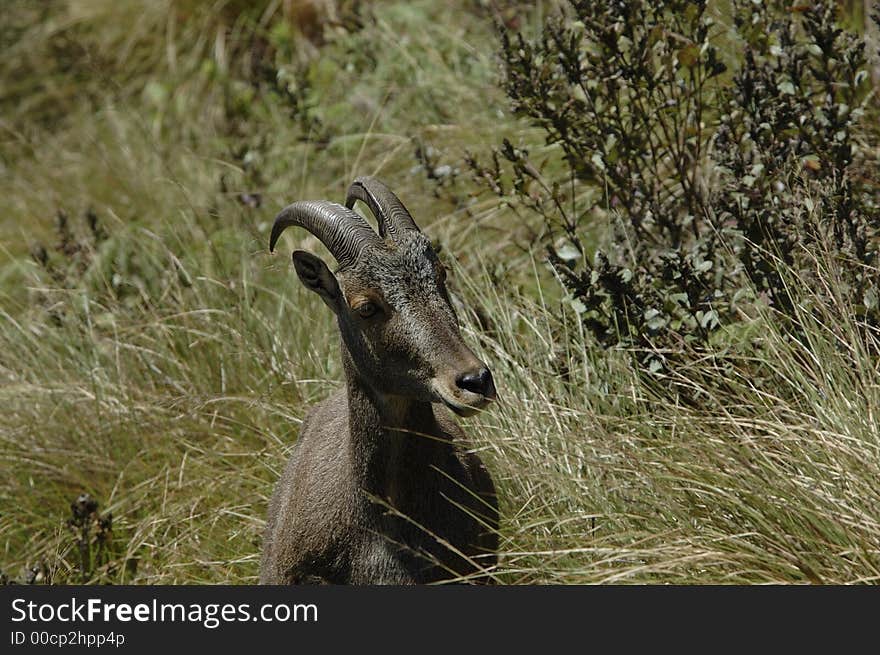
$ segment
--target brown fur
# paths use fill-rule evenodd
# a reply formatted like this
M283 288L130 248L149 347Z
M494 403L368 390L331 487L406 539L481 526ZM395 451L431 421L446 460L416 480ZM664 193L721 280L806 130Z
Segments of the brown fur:
M484 367L462 340L436 257L426 238L415 231L380 251L374 250L334 276L319 259L305 253L295 253L294 260L301 280L320 295L336 315L341 337L346 386L313 408L306 417L290 458L270 502L260 574L260 583L410 584L446 581L463 576L476 576L496 565L498 511L493 481L481 460L469 450L463 433L442 403L465 415L494 399L494 386L484 397L457 384L462 374ZM364 319L344 300L366 298L381 305L377 315Z

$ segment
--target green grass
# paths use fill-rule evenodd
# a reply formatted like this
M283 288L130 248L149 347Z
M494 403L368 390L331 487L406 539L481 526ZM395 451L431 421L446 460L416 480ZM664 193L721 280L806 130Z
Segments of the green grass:
M865 333L853 324L845 295L813 296L802 281L807 339L799 342L784 334L771 310L762 307L742 330L725 334L726 356L659 385L678 385L698 402L678 403L631 371L626 353L597 349L583 333L530 235L540 227L474 185L463 164L465 149L484 155L504 137L540 153L541 136L512 117L497 81L496 45L489 16L463 0L455 13L430 2L375 2L363 29L350 35L331 30L318 58L267 4L248 13L200 11L198 2L54 3L47 17L32 16L28 2L15 5L19 33L3 66L0 253L0 569L14 579L42 561L55 581L78 580L76 543L65 524L73 498L87 491L114 517L113 567L95 576L99 581L182 584L255 582L266 503L307 409L341 382L332 316L294 278L286 254L294 243L321 252L314 238L290 232L274 257L266 251L269 224L277 208L299 197L340 199L354 175L378 174L396 189L422 226L442 244L468 340L492 365L502 402L465 424L499 485L502 509L500 581L512 583L577 583L874 582L880 579L880 376ZM247 83L251 36L262 20L281 67L310 88L298 113L276 92ZM53 220L59 208L67 212L76 248L59 253ZM87 55L66 60L56 51L59 34ZM816 277L835 289L833 264L817 257ZM108 238L94 239L82 215L91 208ZM27 254L36 242L48 251L48 271ZM262 194L259 209L240 203L241 192ZM138 12L145 14L143 31L122 28ZM453 171L436 182L427 174L444 165ZM182 12L176 23L166 19L170 7Z

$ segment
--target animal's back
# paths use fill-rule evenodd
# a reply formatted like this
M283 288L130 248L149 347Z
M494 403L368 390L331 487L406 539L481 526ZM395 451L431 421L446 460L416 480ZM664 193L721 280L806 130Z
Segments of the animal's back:
M340 549L333 542L343 540L350 522L347 490L343 489L346 479L345 471L349 464L345 436L349 430L345 391L339 391L312 408L305 417L295 444L270 500L260 570L260 584L288 584L296 581L297 570L309 565L317 571L319 563L313 559Z

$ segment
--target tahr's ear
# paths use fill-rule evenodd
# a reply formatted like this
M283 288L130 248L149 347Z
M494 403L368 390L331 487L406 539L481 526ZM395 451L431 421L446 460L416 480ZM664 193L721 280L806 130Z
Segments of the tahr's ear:
M305 251L294 251L292 257L295 269L302 283L309 289L319 294L326 304L336 311L340 290L336 278L323 261L319 258Z

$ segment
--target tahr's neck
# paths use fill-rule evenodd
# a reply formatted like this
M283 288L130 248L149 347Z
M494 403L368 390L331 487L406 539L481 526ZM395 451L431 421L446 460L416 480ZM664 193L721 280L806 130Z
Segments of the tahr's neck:
M343 364L346 376L349 417L349 444L354 476L362 491L394 502L397 488L419 488L418 482L401 484L403 478L417 478L421 473L435 464L448 444L437 424L432 404L413 400L401 396L378 393L368 386L356 370L347 349L343 346Z

